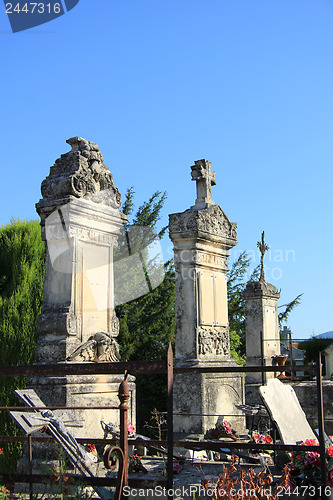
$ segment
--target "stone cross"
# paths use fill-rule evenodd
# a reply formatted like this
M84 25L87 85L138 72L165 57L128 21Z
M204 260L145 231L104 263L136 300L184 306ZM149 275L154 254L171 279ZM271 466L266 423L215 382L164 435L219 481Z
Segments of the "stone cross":
M262 239L260 243L258 240L257 244L257 248L258 247L261 253L261 266L260 277L259 282L264 283L265 283L264 270L264 264L263 262L264 256L266 252L269 248L269 246L265 244L264 239L264 230L262 233Z
M205 208L208 206L214 205L214 202L212 198L212 191L211 187L216 184L215 171L211 173L211 162L204 159L200 159L202 160L195 161L195 165L191 166L192 173L191 171L192 180L196 180L197 197L195 205L195 208Z

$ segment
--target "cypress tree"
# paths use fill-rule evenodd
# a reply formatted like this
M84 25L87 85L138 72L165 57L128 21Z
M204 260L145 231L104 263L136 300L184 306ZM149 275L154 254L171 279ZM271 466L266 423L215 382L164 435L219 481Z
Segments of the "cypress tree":
M0 333L1 339L0 362L1 366L14 365L28 365L34 363L35 350L37 337L36 330L36 319L42 304L44 273L44 244L41 239L40 225L37 221L13 221L10 224L0 227ZM25 387L25 379L17 377L13 378L0 377L0 401L2 406L13 406L19 404L13 390ZM10 443L3 443L4 453L0 455L0 470L14 470L22 446ZM1 435L18 435L20 431L6 412L0 412L0 423Z

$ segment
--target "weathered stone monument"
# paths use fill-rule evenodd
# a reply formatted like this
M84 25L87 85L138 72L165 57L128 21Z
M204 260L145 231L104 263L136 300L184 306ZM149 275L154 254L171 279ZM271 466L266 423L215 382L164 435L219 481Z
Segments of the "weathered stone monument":
M261 253L261 271L259 281L248 283L244 292L245 304L246 338L246 362L247 366L261 366L262 361L264 366L272 366L274 357L280 355L280 340L278 318L278 308L277 304L280 294L274 285L266 283L264 273L264 264L263 262L265 253L269 248L264 241L264 231L261 242L256 243ZM248 373L246 379L247 384L252 382L258 383L262 381L262 373ZM274 372L268 372L264 374L264 380L275 377Z
M244 403L244 386L242 374L213 373L214 366L232 366L236 363L230 358L230 344L228 324L227 285L228 250L237 244L236 223L231 223L221 207L213 203L211 186L215 185L215 172L211 172L211 163L204 159L198 161L191 167L192 179L196 181L197 198L194 206L182 213L170 214L169 219L169 233L174 246L176 278L176 302L175 367L212 367L211 373L192 373L174 374L174 432L180 434L204 434L216 424L219 418L224 417L231 422L236 431L243 429L244 420L235 404Z
M42 198L35 207L41 218L42 237L46 242L44 297L42 310L37 322L38 339L36 357L36 363L57 363L75 361L98 362L120 360L117 340L119 325L114 306L113 251L127 218L120 210L120 194L114 183L111 172L103 162L103 157L97 145L78 136L67 140L73 149L60 157L51 168L49 176L41 183ZM81 376L72 375L60 377L37 377L29 379L29 386L34 389L45 404L53 406L117 406L119 402L117 395L122 376L109 375ZM105 435L102 422L118 424L120 413L116 410L76 410L75 415L78 422L68 427L75 437L101 437ZM129 420L135 422L135 385L132 376L130 383L131 394Z

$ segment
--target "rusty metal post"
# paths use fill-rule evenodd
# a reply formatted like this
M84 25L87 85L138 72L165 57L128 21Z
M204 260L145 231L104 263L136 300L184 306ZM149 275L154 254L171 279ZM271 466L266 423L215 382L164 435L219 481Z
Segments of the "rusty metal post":
M293 361L292 344L292 340L291 329L289 332L289 345L290 359L290 363L291 367L293 367ZM294 380L294 373L293 368L291 368L291 380Z
M168 500L173 500L173 495L168 493L173 489L173 352L171 343L170 341L167 356L167 386L168 390L167 413L167 425L168 429L167 442L167 448L168 452L167 459L167 478Z
M32 463L32 437L30 433L28 436L28 455L29 465L29 469L30 479L31 477L33 472ZM30 500L34 499L33 498L33 486L31 480L29 483L29 496Z
M120 407L119 405L120 413L120 448L122 449L124 456L124 469L123 484L120 493L120 499L114 499L117 500L121 500L124 498L123 493L123 487L128 485L128 406L127 404L130 396L129 392L128 379L127 381L128 374L126 369L125 373L124 380L119 387L118 395L120 402Z
M260 329L260 349L261 363L261 367L264 367L264 348L263 341L264 343L263 337L263 333ZM262 385L264 385L266 381L266 375L262 370L261 375Z
M327 479L327 475L325 455L325 448L324 425L323 397L322 381L321 352L319 352L317 357L316 370L317 394L318 418L319 439L320 453L321 477L321 483L324 490L325 488Z

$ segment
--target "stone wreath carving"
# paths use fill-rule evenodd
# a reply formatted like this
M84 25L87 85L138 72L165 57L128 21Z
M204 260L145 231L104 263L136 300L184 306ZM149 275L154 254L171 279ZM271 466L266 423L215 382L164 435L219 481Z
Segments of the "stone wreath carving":
M237 239L237 232L236 234L237 223L231 223L230 221L223 211L217 204L213 206L205 209L197 210L190 209L180 214L171 214L169 217L169 230L171 235L175 233L187 233L196 234L200 232Z
M112 175L109 169L103 162L103 157L99 148L95 143L86 140L80 137L74 137L65 141L73 147L71 151L61 156L50 169L50 175L42 182L41 189L42 195L44 199L57 198L61 198L71 195L78 197L88 197L96 202L102 202L115 208L119 208L121 203L121 197L119 192L113 181Z
M229 336L228 331L226 327L216 328L202 328L198 330L198 351L200 355L212 354L213 355L221 355L228 356L230 353L230 347Z

